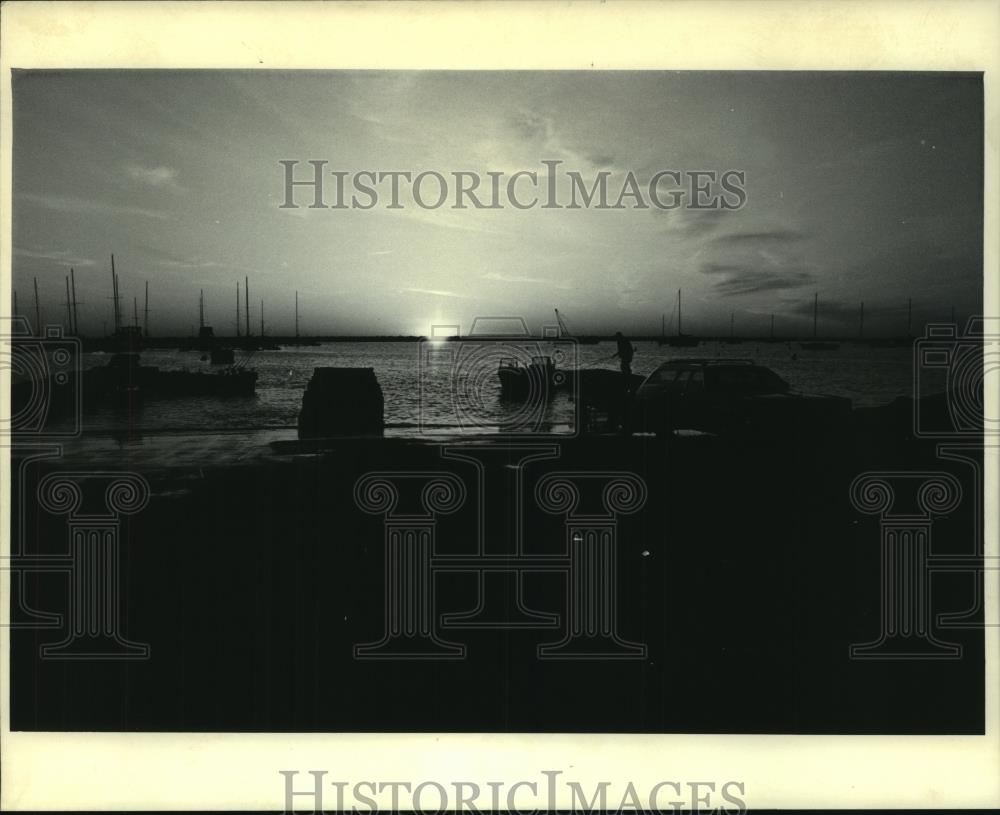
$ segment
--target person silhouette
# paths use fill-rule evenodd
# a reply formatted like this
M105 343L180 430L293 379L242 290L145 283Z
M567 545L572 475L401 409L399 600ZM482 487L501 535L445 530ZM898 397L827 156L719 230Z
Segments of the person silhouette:
M620 368L622 373L627 376L631 375L631 364L634 354L634 348L630 341L619 331L615 335L617 346L617 350L612 358L617 357L620 361Z

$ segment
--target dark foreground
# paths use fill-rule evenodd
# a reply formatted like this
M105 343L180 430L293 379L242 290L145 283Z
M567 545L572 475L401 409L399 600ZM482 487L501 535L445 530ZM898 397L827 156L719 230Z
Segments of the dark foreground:
M861 413L846 434L731 441L706 436L681 438L669 447L651 437L596 436L568 441L520 440L441 445L391 440L343 440L321 454L194 472L150 472L151 499L141 511L121 515L119 640L151 646L147 658L136 648L130 660L64 659L115 637L80 633L70 646L40 657L40 648L66 640L72 619L113 619L112 613L72 607L68 573L40 567L14 573L13 620L49 625L12 631L11 724L13 730L754 732L981 734L984 720L983 635L974 613L965 628L941 628L937 615L974 609L982 577L973 567L934 571L928 609L931 631L906 630L902 652L925 649L931 639L961 646L961 656L934 659L852 660L849 646L877 639L882 626L881 515L859 511L858 500L879 503L878 491L852 501L851 483L867 470L892 474L892 515L929 520L931 554L962 564L975 552L978 445L966 445L963 459L939 457L935 442L912 439L907 405ZM59 461L26 463L13 493L15 544L22 528L27 565L67 551L70 527L105 509L107 473L73 476L82 486L75 512L55 494L42 509L37 498ZM614 536L617 557L566 572L567 554L590 532ZM944 471L961 492L951 507L920 494L920 478ZM397 570L386 569L386 535L403 533ZM399 620L399 636L386 640L387 618ZM66 614L60 627L41 613Z

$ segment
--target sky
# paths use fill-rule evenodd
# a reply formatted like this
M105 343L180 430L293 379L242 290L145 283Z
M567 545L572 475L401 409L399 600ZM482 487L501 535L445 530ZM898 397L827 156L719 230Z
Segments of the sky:
M819 333L855 334L862 300L868 336L904 333L908 298L913 298L913 324L979 312L982 288L982 84L979 75L918 73L472 72L69 71L15 73L13 102L13 282L21 312L33 317L33 278L37 278L44 323L65 322L65 277L74 267L82 333L99 334L111 324L110 254L114 253L127 318L149 280L151 334L185 336L197 330L199 293L204 290L206 321L221 335L235 332L236 282L250 278L252 328L258 332L262 298L267 333L292 333L296 290L304 334L430 334L433 325L457 325L467 333L476 317L522 317L533 332L553 322L557 307L573 332L649 334L676 330L676 291L682 288L684 332L766 334L774 313L777 333L811 333L814 293L819 295ZM388 209L388 181L379 185L380 203L372 209L309 208L312 194L295 189L297 208L285 208L284 161L297 160L296 178L311 178L310 160L327 161L326 171L493 172L535 171L544 189L547 159L588 182L606 170L613 199L630 171L642 185L657 171L741 171L747 200L739 209L635 208L630 198L623 209L478 209L422 208L407 197L401 209ZM323 187L332 199L333 176Z

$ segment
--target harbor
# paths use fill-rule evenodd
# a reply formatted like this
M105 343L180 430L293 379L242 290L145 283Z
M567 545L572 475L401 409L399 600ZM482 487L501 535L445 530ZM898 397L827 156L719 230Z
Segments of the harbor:
M264 72L17 72L12 281L0 344L10 381L10 718L12 731L121 732L931 735L973 737L985 732L985 370L1000 330L983 315L981 77L754 72L743 77L697 72ZM913 194L915 178L938 198Z

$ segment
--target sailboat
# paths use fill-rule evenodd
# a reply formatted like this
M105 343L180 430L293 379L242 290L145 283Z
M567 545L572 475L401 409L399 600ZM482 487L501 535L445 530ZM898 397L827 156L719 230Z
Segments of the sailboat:
M319 341L302 339L300 335L299 324L299 305L298 290L295 293L295 337L293 345L296 347L305 346L319 346Z
M723 341L727 344L740 344L743 342L742 338L737 338L734 333L734 324L735 316L734 312L731 313L730 330L730 336Z
M569 330L564 320L560 314L558 309L554 309L559 329L559 338L574 339L578 344L587 345L600 344L601 338L595 335L586 335L574 336Z
M817 337L818 323L818 292L814 296L814 315L813 340L808 342L800 343L801 348L807 350L825 351L839 349L839 343L828 341L819 341Z
M667 345L673 347L694 347L698 346L700 342L699 338L692 335L687 335L682 332L681 313L681 289L677 290L677 302L678 330L676 335L668 336L663 336L657 341L661 345Z

